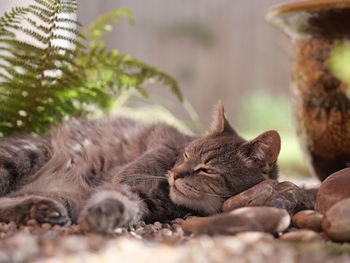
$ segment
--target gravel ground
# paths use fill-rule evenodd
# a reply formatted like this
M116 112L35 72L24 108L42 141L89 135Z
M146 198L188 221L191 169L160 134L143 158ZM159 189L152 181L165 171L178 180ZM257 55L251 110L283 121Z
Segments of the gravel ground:
M216 236L196 235L184 232L181 225L184 219L178 219L165 224L157 223L146 225L143 221L128 229L120 228L109 234L104 236L96 234L82 233L78 225L68 227L52 226L48 224L39 225L33 220L29 221L26 226L18 226L12 222L8 224L0 223L0 263L18 262L55 263L61 262L102 263L116 262L131 263L205 263L214 262L220 263L227 262L288 263L299 262L303 263L324 262L350 262L350 243L339 244L329 241L323 234L319 235L311 242L296 243L284 241L278 237L267 233L253 232L245 232L232 236ZM303 179L299 184L310 187L315 185ZM293 232L295 229L289 227L288 232Z
M48 262L52 263L61 262L85 262L89 263L106 262L126 262L131 263L135 262L154 263L159 262L174 263L239 262L281 262L285 263L294 262L350 262L350 244L337 244L328 242L304 243L286 243L268 233L247 232L232 236L219 236L211 237L203 235L195 236L183 232L181 225L182 219L178 219L166 224L156 223L147 225L142 222L129 229L121 228L106 236L81 233L79 226L62 227L46 224L39 226L33 221L28 222L28 226L17 226L13 223L7 224L0 223L0 262Z

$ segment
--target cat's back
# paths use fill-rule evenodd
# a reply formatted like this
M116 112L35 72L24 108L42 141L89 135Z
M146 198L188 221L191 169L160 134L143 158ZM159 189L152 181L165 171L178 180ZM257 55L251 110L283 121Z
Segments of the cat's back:
M64 123L51 132L51 140L54 150L77 156L98 155L108 159L113 159L117 158L125 162L129 162L147 150L160 144L177 145L184 143L192 138L183 134L173 127L163 123L155 123L151 124L126 118L118 117L111 117L94 120L76 119Z

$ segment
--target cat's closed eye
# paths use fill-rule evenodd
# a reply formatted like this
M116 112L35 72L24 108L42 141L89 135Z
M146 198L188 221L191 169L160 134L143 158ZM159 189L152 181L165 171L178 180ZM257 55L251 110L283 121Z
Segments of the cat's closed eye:
M218 173L213 169L206 167L201 166L197 166L195 169L195 172L199 174L202 173L206 174L207 175L214 175Z

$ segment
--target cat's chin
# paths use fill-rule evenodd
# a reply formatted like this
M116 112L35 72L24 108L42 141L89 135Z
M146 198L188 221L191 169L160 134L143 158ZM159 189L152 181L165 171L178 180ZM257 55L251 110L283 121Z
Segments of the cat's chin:
M178 189L175 185L171 185L170 188L170 193L169 195L172 202L176 204L199 212L202 214L206 215L210 215L215 214L221 212L223 200L219 198L212 198L214 197L206 198L207 197L202 198L198 198L188 197Z

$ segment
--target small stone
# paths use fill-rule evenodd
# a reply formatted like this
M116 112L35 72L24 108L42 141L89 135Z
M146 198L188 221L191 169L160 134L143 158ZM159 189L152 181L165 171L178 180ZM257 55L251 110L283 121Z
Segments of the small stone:
M59 232L63 231L65 228L59 225L53 225L53 226L49 224L52 228L52 230Z
M322 221L322 229L331 240L343 242L350 241L350 198L347 198L335 204L335 205L328 209ZM325 180L328 180L329 176L328 178Z
M279 240L287 242L318 242L323 240L323 239L320 235L320 234L314 231L305 229L300 229L302 230L297 230L286 233L282 235L279 239Z
M50 225L52 224L46 223L42 224L41 226L44 230L48 230L51 229L52 226Z
M174 235L176 235L178 237L182 237L184 235L184 231L181 225L177 224L175 224L173 225Z
M197 233L202 232L203 228L205 227L207 223L210 219L210 217L190 217L183 221L182 226L184 232L192 232Z
M246 207L234 210L230 212L209 217L192 217L186 220L182 225L185 232L203 233L211 235L233 235L241 232L252 231L275 233L281 232L288 228L290 221L290 217L286 210L270 207Z
M150 234L157 231L153 225L151 224L147 225L144 227L144 230L145 232Z
M158 231L161 229L162 229L162 224L161 223L157 221L158 222L154 222L153 225L155 230Z
M38 224L36 220L35 219L31 219L27 221L27 226L31 226L35 227L39 225Z
M16 231L17 229L17 224L15 222L11 221L8 225L8 231Z
M223 207L223 211L227 212L235 209L241 207L266 206L279 208L287 210L291 216L292 215L301 210L313 208L313 204L306 193L300 188L294 184L287 181L279 183L274 180L266 180L239 194L232 197L224 202Z
M315 208L319 213L325 214L329 208L331 208L333 205L342 200L350 197L350 168L346 168L330 175L326 180L322 182L319 189L316 200Z
M291 219L290 216L286 210L272 207L247 207L243 208L239 208L229 213L233 215L241 216L252 219L257 222L262 228L264 232L274 233L283 232L289 227Z
M116 228L116 230L115 228L113 232L117 234L121 234L125 233L123 228Z
M135 229L144 228L146 226L145 222L141 221L142 222L138 222L136 225L135 223L135 227L134 225Z
M202 228L198 232L210 235L234 235L241 232L264 231L261 225L255 220L245 216L235 215L229 213L213 216ZM245 208L240 208L243 209Z
M129 236L131 236L138 239L142 239L142 237L138 234L133 231L132 231L128 233L131 235Z
M321 232L322 231L321 222L322 224L323 215L313 210L304 210L295 214L292 218L292 224L296 227L301 229L304 228L313 230L317 232Z
M70 228L73 233L81 233L82 232L79 225L72 225Z
M169 229L163 228L165 229L162 229L158 232L164 237L169 237L173 235L173 232Z
M135 233L141 235L145 233L143 232L145 232L143 227L140 227L136 229L135 232Z
M162 224L162 228L171 229L172 228L170 224L166 223L167 224Z
M274 236L268 233L258 232L243 232L237 234L236 237L241 240L248 243L255 243L261 241L266 242L270 242L275 240Z

